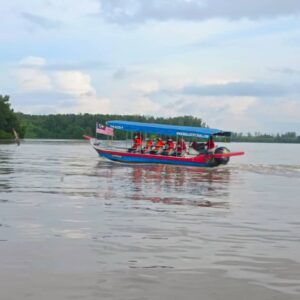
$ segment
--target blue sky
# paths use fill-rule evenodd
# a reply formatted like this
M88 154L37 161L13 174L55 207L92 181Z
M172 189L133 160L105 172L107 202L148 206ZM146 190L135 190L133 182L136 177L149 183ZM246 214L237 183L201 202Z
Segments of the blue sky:
M16 111L35 114L66 113L97 113L138 114L160 116L194 115L201 118L212 127L245 132L278 132L295 131L300 135L300 0L254 0L250 1L230 0L84 0L12 0L1 4L0 37L0 93L11 95L11 102Z

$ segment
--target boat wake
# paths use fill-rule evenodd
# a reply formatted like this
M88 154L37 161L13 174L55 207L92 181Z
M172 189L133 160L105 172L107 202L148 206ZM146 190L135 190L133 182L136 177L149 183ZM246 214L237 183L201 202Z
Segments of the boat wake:
M264 164L242 164L235 166L231 166L232 168L237 169L241 171L244 171L259 174L271 175L278 176L291 177L295 177L300 178L300 165L288 165L280 164L276 165Z

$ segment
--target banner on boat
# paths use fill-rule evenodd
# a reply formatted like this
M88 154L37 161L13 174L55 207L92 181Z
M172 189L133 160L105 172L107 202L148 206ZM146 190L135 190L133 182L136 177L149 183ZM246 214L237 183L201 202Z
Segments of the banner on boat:
M108 127L100 124L98 123L96 123L96 133L106 135L112 136L114 135L114 131L113 128Z

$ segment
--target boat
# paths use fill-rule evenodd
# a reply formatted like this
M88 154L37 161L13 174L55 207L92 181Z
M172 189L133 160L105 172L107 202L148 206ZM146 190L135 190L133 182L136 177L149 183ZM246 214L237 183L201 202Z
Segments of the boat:
M149 153L144 153L142 148L136 151L131 151L126 147L119 147L110 145L110 146L98 139L87 136L83 136L90 141L91 145L95 149L99 156L113 161L125 163L158 164L179 165L183 166L204 167L214 167L222 165L226 165L229 161L230 157L244 155L244 152L230 152L230 150L225 147L218 147L211 152L205 149L205 143L196 143L199 147L195 149L190 146L180 155L174 151L173 155L169 155ZM219 136L229 137L231 132L208 128L195 127L148 123L114 120L106 122L105 128L111 130L119 130L139 134L145 138L147 134L166 137L176 139L175 148L183 137L195 140L200 138L203 139L208 139Z

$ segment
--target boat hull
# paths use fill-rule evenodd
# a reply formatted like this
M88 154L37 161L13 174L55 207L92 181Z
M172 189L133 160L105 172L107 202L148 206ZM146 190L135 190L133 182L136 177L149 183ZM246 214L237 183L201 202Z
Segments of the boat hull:
M115 161L126 163L146 163L159 164L180 165L184 166L207 167L214 167L218 165L214 159L212 155L200 155L192 158L180 157L167 156L136 153L128 153L117 151L113 151L96 148L95 149L100 156L110 160Z

